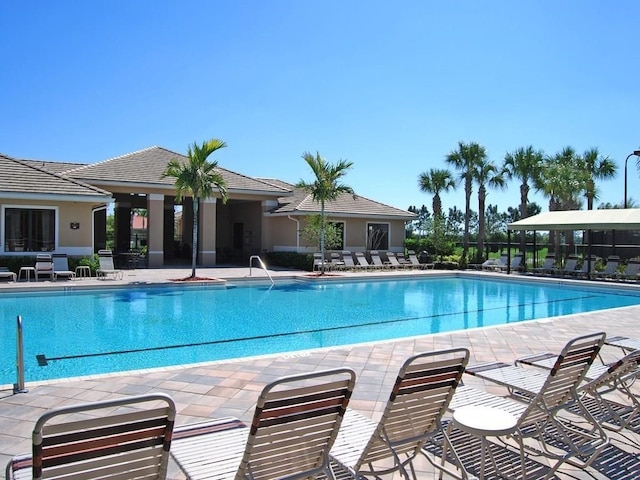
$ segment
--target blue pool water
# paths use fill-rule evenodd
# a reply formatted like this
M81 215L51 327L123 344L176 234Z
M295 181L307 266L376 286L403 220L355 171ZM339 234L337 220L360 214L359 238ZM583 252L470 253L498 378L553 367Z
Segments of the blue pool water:
M517 282L445 277L425 279L310 283L303 282L269 285L238 286L234 288L178 287L135 288L29 294L0 294L0 336L4 345L0 352L0 385L16 382L16 315L23 318L26 381L32 381L157 367L388 339L516 322L540 318L640 304L640 296L634 292Z

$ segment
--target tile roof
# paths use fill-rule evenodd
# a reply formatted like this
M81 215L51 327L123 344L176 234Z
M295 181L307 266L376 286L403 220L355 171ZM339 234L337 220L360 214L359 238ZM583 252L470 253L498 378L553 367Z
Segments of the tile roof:
M111 193L88 184L61 175L36 166L35 162L18 160L0 153L0 192L5 196L19 196L23 197L27 195L60 196L81 196L90 197L91 201L95 201L103 197L102 201L106 201L111 197Z
M187 157L183 155L160 147L155 146L93 164L84 165L66 172L67 175L89 182L104 182L124 184L131 183L173 187L174 179L170 177L163 178L163 173L170 160L175 159L186 161ZM278 186L219 167L217 168L226 182L228 191L239 191L281 195L287 192Z
M18 159L22 162L29 165L34 166L53 173L63 174L68 171L72 169L77 168L87 164L81 163L66 162L50 161L38 160L26 159Z
M409 220L415 218L416 214L387 205L356 194L355 198L351 194L343 193L334 201L325 203L325 212L330 215L373 217L403 219ZM292 188L293 196L278 198L279 205L269 213L273 215L303 215L320 213L320 204L314 200L308 192L289 183L272 179L260 179L266 182L272 182L284 188Z

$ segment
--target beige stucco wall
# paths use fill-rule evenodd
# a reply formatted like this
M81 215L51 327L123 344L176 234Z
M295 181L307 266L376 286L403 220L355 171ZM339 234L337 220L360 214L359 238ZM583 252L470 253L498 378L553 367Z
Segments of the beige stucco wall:
M372 223L389 224L389 250L400 251L404 248L405 230L405 222L401 220L386 220L332 216L329 221L344 222L345 236L344 249L355 251L363 251L367 249L367 224ZM272 217L267 216L265 221L270 222L268 230L269 234L268 249L284 251L296 251L296 223L290 219L282 216ZM314 251L316 247L308 244L304 239L299 238L299 251ZM299 222L300 232L306 227L308 217L295 217Z
M2 242L0 246L0 253L10 255L29 255L37 252L5 252L4 208L36 207L41 208L53 208L57 210L56 219L56 232L57 236L55 252L79 256L92 254L93 234L93 208L99 206L89 203L81 202L39 201L19 199L0 199L0 212L2 212L1 224ZM79 229L71 229L71 223L78 223Z

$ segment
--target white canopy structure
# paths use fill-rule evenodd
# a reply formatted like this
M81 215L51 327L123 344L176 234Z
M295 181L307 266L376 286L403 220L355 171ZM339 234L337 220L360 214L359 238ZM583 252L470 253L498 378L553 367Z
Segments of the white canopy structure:
M562 230L593 230L597 231L610 230L640 230L640 209L602 209L596 210L553 211L541 213L506 225L509 230L515 230L519 231L526 230L539 231Z

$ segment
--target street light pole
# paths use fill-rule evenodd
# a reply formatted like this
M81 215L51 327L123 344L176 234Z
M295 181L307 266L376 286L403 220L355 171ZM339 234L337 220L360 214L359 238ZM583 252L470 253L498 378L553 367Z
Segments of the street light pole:
M627 206L627 163L630 157L635 156L636 156L640 157L640 150L635 150L627 156L625 160L624 167L624 207L626 210Z

